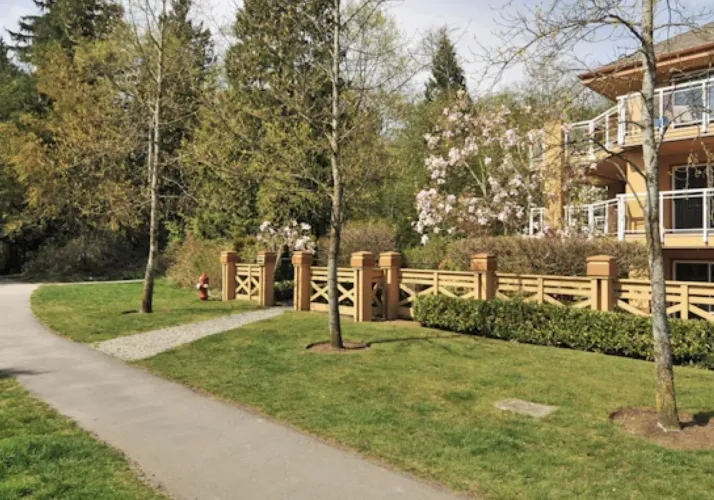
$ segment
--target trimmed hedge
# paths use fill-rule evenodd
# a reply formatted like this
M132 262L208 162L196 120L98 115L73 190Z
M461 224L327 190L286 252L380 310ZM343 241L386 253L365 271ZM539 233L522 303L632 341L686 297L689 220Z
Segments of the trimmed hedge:
M653 342L650 318L620 313L600 312L553 305L498 300L482 301L461 299L442 296L423 296L417 298L414 305L414 319L425 326L461 333L547 346L561 347L648 360L653 360ZM705 321L672 319L669 324L674 364L691 364L714 369L714 324Z
M620 276L628 277L630 272L638 273L642 276L647 274L648 265L646 245L636 242L624 242L608 238L530 238L518 236L496 236L494 237L476 237L451 241L433 238L426 246L405 250L404 255L406 267L467 271L469 267L471 256L478 253L489 252L497 257L499 271L509 273L534 274L565 276L586 276L586 257L596 255L612 255L616 260Z

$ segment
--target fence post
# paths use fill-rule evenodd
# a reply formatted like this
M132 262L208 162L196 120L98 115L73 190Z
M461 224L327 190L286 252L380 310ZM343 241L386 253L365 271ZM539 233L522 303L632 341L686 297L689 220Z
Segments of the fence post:
M614 281L618 276L617 266L615 258L607 255L596 255L587 258L587 275L593 278L592 281L593 288L592 293L592 309L602 311L613 311L615 306L614 299Z
M260 279L259 302L260 306L268 307L274 305L274 291L275 271L277 256L276 252L266 251L259 251L257 257L257 262L260 266Z
M294 311L310 311L311 286L311 269L313 257L312 253L307 251L295 251L292 256L292 262L294 266Z
M234 300L236 297L236 265L238 258L237 252L231 251L223 251L221 254L220 259L222 271L222 301Z
M496 256L488 253L477 254L472 256L470 266L471 270L476 274L480 292L478 300L490 300L496 297L497 279L496 273L497 267L497 261Z
M390 320L397 319L399 306L401 254L398 252L384 252L379 254L379 267L383 269L384 275L383 296L383 300L385 304L385 319Z
M354 252L351 256L351 265L355 272L355 281L354 322L370 322L372 319L372 301L373 297L372 278L374 263L374 255L370 252Z
M689 306L690 302L689 291L689 284L684 283L680 285L681 287L681 306L680 319L689 319Z

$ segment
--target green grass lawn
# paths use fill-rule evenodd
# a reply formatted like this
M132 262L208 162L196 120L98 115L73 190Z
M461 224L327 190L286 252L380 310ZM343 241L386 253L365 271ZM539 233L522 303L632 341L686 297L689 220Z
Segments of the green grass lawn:
M209 337L138 363L152 371L219 396L245 404L318 435L382 459L414 474L490 498L660 498L710 498L714 487L714 452L672 451L629 436L609 422L610 413L623 406L653 406L653 365L647 362L574 351L450 334L403 323L344 324L347 339L376 342L369 351L343 355L306 353L306 344L325 339L327 318L323 315L290 313L274 319L246 326L234 332ZM680 367L676 372L680 409L692 413L714 411L714 372ZM517 398L559 406L559 411L540 421L494 409L497 400Z
M12 378L0 378L0 498L5 499L31 498L36 499L120 499L133 500L166 498L141 481L126 461L117 451L99 442L72 422L58 414L43 403L31 396Z
M77 285L43 285L32 295L31 304L34 314L44 323L57 332L79 342L96 342L131 334L208 319L221 315L246 311L257 307L254 302L242 301L222 302L215 297L206 302L199 301L196 290L183 289L159 280L156 285L154 300L154 312L150 314L138 314L142 292L142 283Z

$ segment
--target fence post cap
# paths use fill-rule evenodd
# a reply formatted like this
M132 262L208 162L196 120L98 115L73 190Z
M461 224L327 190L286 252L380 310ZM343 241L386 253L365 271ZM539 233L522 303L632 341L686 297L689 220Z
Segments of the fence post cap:
M497 271L497 260L495 254L485 253L480 253L472 256L471 258L470 267L472 271L482 272L487 271Z
M313 256L312 252L308 251L295 251L292 255L292 263L295 265L304 265L308 266L312 265L313 260Z
M596 255L587 257L587 275L591 276L610 277L614 278L618 276L616 259L614 257L607 255Z
M267 264L272 264L276 262L277 256L276 252L269 251L265 250L262 250L257 253L257 263L262 265Z
M383 252L379 254L379 266L383 268L396 267L401 267L401 253L394 251L389 251L387 252Z
M374 256L371 252L365 251L358 252L351 253L351 267L355 268L370 267L374 266Z
M221 263L236 263L238 260L238 256L237 252L233 251L222 251L221 254L220 259Z

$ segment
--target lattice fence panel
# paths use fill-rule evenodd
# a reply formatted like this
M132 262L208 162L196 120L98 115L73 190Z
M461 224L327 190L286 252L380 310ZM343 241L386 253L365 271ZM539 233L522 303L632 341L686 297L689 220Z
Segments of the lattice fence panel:
M496 298L503 300L519 299L528 302L544 303L581 308L593 308L593 295L597 292L595 281L590 278L555 276L526 275L506 273L497 273L497 279Z

